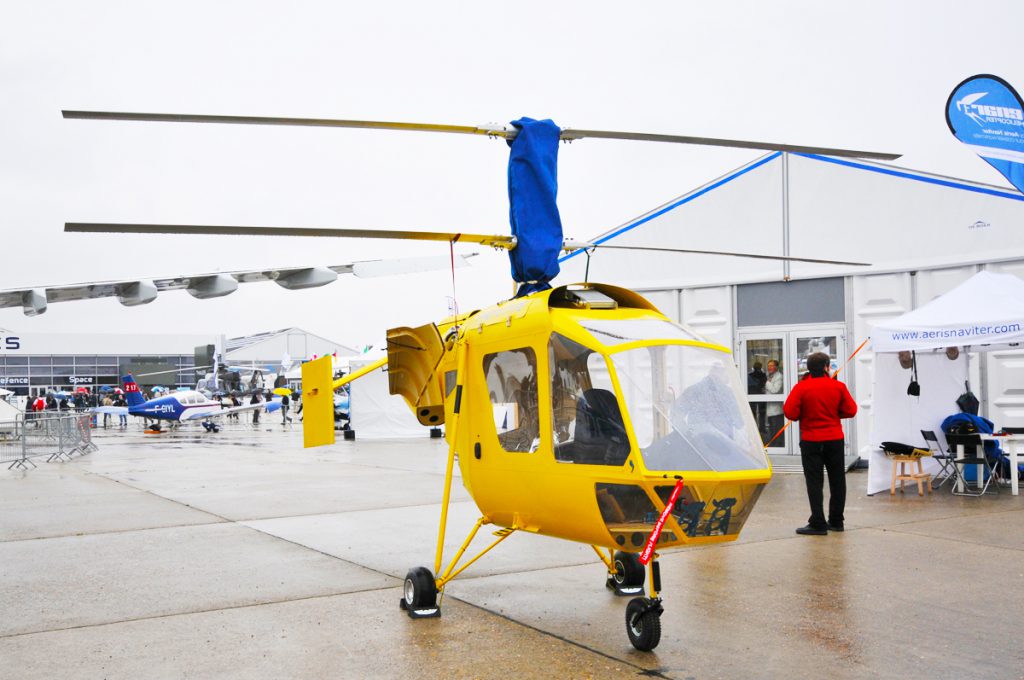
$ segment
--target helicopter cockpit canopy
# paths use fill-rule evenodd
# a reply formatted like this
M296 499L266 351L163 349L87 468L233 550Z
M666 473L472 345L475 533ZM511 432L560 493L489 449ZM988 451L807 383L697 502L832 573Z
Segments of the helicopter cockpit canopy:
M721 472L768 469L768 461L736 371L729 365L730 355L702 340L687 329L662 318L578 319L579 325L606 347L606 355L556 332L551 335L549 361L551 368L554 442L557 461L621 466L630 453L624 411L646 468L653 471L702 471ZM613 371L617 379L617 388L610 377Z
M702 346L674 344L653 344L610 354L645 467L651 470L684 470L724 472L768 468L768 461L750 411L746 406L736 371L727 369L724 362L730 360L717 350Z

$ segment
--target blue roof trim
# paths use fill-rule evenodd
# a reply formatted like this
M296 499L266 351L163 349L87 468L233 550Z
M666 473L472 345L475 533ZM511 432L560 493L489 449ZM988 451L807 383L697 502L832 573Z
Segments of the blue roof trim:
M658 217L707 193L781 156L781 152L776 152L712 184L633 223L627 225L595 241L594 245L598 245L618 236ZM581 249L559 258L560 263L583 253Z
M793 155L853 168L865 170L891 176L962 190L1020 201L1024 201L1023 195L1005 192L987 188L973 186L947 180L924 176L902 171L867 165L850 161L815 154L795 153Z

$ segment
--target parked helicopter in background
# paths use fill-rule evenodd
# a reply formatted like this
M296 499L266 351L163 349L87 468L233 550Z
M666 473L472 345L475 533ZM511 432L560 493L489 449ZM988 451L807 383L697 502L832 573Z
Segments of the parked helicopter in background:
M214 365L214 370L207 372L197 380L196 390L210 397L220 394L248 395L254 392L268 390L278 386L277 381L280 374L251 367L228 366L220 363Z
M519 289L513 299L425 326L388 330L388 356L337 380L326 358L303 364L304 437L307 447L333 443L335 391L386 365L391 393L401 395L424 427L445 426L448 451L434 568L415 567L406 574L400 606L414 619L440 616L439 594L470 565L517 531L535 533L590 544L606 568L606 585L618 595L632 596L625 613L627 635L633 647L648 652L660 643L662 606L659 549L735 541L772 473L730 349L709 342L669 319L639 294L610 284L587 282L550 288L562 252L644 248L582 242L563 238L555 200L557 144L587 137L701 144L882 159L896 158L889 154L669 135L561 129L549 121L521 119L508 126L460 126L341 120L65 111L65 118L111 120L316 126L458 133L503 138L510 144L509 181L512 235L346 229L91 223L66 223L65 232L387 238L479 243L508 250ZM481 515L447 564L443 556L455 462ZM655 248L651 250L853 265L862 263L741 253ZM471 559L462 560L481 527L495 525L495 539Z

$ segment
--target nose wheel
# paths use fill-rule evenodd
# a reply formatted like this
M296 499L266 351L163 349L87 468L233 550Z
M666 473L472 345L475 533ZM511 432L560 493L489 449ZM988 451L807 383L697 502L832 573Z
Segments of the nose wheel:
M659 644L661 635L661 626L660 619L663 609L660 598L633 598L627 605L625 616L627 634L632 645L639 651L651 651Z
M651 651L659 644L661 635L661 616L664 611L659 593L661 589L660 566L656 554L652 554L649 563L650 575L649 579L650 589L649 597L643 597L647 569L641 561L638 554L621 551L604 554L594 545L594 549L608 568L608 575L606 586L619 596L642 595L629 600L625 613L625 619L627 634L631 644L639 651Z

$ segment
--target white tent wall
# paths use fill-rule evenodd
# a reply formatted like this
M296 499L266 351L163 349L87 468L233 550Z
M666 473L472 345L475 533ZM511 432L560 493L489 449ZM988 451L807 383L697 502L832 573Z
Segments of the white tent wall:
M783 255L785 221L791 256L818 257L871 263L869 268L792 262L789 266L790 278L848 276L1024 258L1024 239L1019 238L1019 225L1024 224L1024 196L1011 189L931 175L880 164L773 153L671 201L623 225L592 238L612 245L653 246ZM638 289L674 288L784 279L786 273L782 263L750 259L662 253L597 251L590 262L590 278ZM565 261L559 283L582 279L587 257L581 253Z
M402 397L389 394L388 374L383 369L374 371L350 383L350 409L351 425L358 439L423 438L429 437L429 429L419 424ZM353 359L349 363L350 371L355 372L373 362Z
M999 426L1024 426L1024 350L1000 349L986 353L983 359L984 365L984 391L983 414ZM1024 261L992 264L985 268L990 271L1015 275L1024 281Z
M870 451L866 457L869 461L868 496L891 488L891 463L881 451L880 444L886 441L899 442L914 446L925 446L920 430L931 430L936 433L941 446L945 447L945 438L939 426L944 419L958 410L954 402L962 392L967 374L968 358L964 352L954 361L949 360L943 351L917 352L917 373L921 391L918 397L907 395L907 388L911 380L911 370L901 368L896 352L877 353L875 357L876 370L872 393L874 408L871 418L859 417L862 422L870 422L871 432L869 440ZM926 458L923 462L924 471L933 474L939 470L939 464Z
M668 202L622 227L626 230L609 240L610 245L652 245L658 247L781 254L783 246L780 155L771 155ZM779 278L783 272L778 262L718 256L702 256L670 253L597 251L591 256L589 280L637 288L678 287L681 282L728 282L741 278ZM558 284L582 280L587 257L581 253L563 263L563 274L558 277Z
M0 423L5 422L10 423L16 420L22 415L22 411L13 403L14 396L9 396L6 398L10 400L0 399Z
M1024 197L1012 190L958 180L940 178L875 164L820 159L789 155L789 225L792 256L831 258L871 263L871 268L858 270L818 264L794 263L790 266L794 278L865 274L874 271L908 270L920 267L950 266L962 263L1024 258L1024 241L1019 232L1024 220Z
M353 355L357 353L354 349L298 328L292 328L266 334L266 338L260 339L254 336L253 340L236 349L229 349L224 358L231 362L262 361L272 360L278 364L286 353L294 361L308 360L314 356L323 356L336 353L339 357ZM234 341L247 339L233 338ZM228 346L232 345L229 339Z

